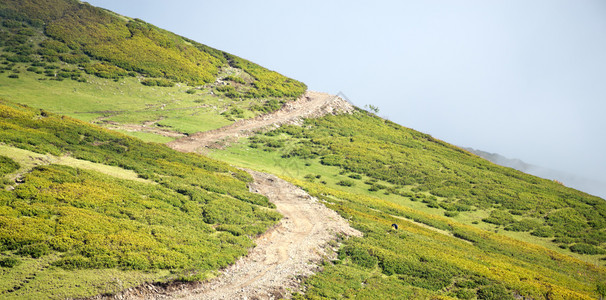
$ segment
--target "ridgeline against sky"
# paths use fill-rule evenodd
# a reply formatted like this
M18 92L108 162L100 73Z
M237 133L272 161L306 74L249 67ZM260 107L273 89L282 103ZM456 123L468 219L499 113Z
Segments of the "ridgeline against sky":
M245 1L197 2L91 0L90 3L144 20L190 38L241 56L308 84L310 89L345 94L357 105L372 104L381 108L381 114L399 123L431 134L452 143L498 153L534 164L606 182L606 157L602 154L606 145L603 130L606 126L606 119L602 117L605 107L606 86L601 82L606 74L606 3L598 0L575 2L558 0L490 2L476 1L381 1L377 2L323 1L290 2L276 1L249 2Z

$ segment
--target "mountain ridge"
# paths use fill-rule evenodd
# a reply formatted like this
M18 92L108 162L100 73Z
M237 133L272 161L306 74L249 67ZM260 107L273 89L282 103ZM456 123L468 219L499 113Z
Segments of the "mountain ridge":
M496 153L492 153L468 147L462 147L466 150L490 161L497 164L515 169L529 174L548 179L555 180L569 186L600 197L606 200L606 183L601 182L572 174L527 163L519 159L511 159Z
M88 61L83 55L105 62L109 62L114 66L113 70L101 69L97 73L107 72L119 75L121 71L134 72L150 77L160 77L190 84L209 83L214 82L219 72L218 68L226 65L242 69L255 78L254 84L244 93L231 89L231 97L261 97L265 95L297 97L305 90L305 85L235 56L209 47L158 28L141 20L126 18L95 7L77 0L51 0L47 1L15 0L6 0L3 6L3 15L17 19L23 19L36 27L44 27L44 33L55 41L52 50L58 50L62 47L68 46L72 51L63 48L64 55L59 57L63 60ZM42 53L48 57L52 52ZM79 56L75 58L68 55Z

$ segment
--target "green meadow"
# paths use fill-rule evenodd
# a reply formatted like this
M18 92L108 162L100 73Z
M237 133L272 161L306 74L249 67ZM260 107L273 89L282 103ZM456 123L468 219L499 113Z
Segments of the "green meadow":
M165 142L173 135L162 135L157 129L186 134L218 128L240 119L253 117L279 108L281 103L299 96L307 89L303 83L286 77L241 58L206 46L156 27L141 20L127 18L74 0L56 0L43 2L26 0L22 1L5 1L0 4L0 97L105 126L145 140Z

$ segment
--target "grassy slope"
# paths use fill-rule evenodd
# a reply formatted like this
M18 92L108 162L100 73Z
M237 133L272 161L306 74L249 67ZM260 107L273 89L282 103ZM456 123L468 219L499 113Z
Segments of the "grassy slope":
M519 294L537 297L595 296L596 285L604 290L604 270L532 245L505 238L503 234L560 251L599 265L603 256L582 253L604 251L604 201L506 168L499 168L430 137L360 113L351 117L332 117L310 122L308 130L289 129L280 134L255 140L253 149L239 145L213 156L238 164L264 169L287 176L327 202L367 235L363 238L347 241L337 265L327 264L326 271L308 280L309 297L382 296L423 297L435 295L491 299ZM45 112L31 111L24 116L37 118L18 131L4 119L4 142L33 151L58 155L67 151L84 160L109 163L161 184L134 183L107 175L57 164L33 169L15 191L2 193L4 220L11 226L42 226L38 228L21 228L19 232L43 234L15 241L4 239L4 263L21 262L12 268L2 267L3 295L39 295L50 289L60 289L52 296L80 295L119 289L119 282L134 282L190 274L187 269L211 270L232 260L250 242L241 236L260 232L277 217L239 200L266 203L243 190L243 184L224 179L226 165L220 167L201 158L168 154L164 150L104 131L82 135L83 124L55 127L60 121L40 132L40 124L48 125ZM172 34L147 24L69 0L8 0L0 3L3 72L0 76L0 91L7 97L86 120L140 123L152 121L184 133L219 127L236 118L249 117L277 105L260 106L268 99L298 96L305 89L304 85L241 59ZM82 236L68 237L68 248L61 248L47 222L74 213L94 214L90 218L100 218L109 211L111 218L131 219L135 227L123 224L137 238L126 245L95 246L89 249L77 245ZM149 189L177 201L158 207L168 211L166 228L182 228L170 220L193 220L191 214L201 213L208 224L221 223L216 234L208 226L188 232L190 246L206 240L212 242L196 249L211 249L219 242L224 257L193 263L193 249L165 249L175 241L151 236L141 228L152 224L142 209L149 209ZM128 199L132 206L125 210L82 196L101 185L115 198ZM63 196L60 210L55 207L53 190L73 190L82 194ZM163 250L176 254L144 259L139 254ZM166 137L138 132L132 135L156 141L167 141ZM404 229L396 234L387 228L395 221ZM196 178L181 170L192 164ZM1 157L2 166L11 166L11 158ZM108 140L92 141L90 137L99 135ZM27 217L37 222L14 223ZM84 287L73 278L86 278ZM99 230L75 224L84 231ZM228 203L228 212L217 203ZM245 176L231 168L235 177ZM227 108L228 116L217 116ZM108 225L102 231L116 230Z
M108 127L116 124L135 124L140 125L145 122L156 121L156 125L150 128L161 128L183 133L191 133L218 128L234 122L219 114L223 111L236 107L246 110L252 105L259 104L262 100L241 101L234 102L229 99L215 97L206 92L201 91L195 94L187 94L188 87L147 87L139 84L136 79L126 78L119 82L88 76L88 81L84 83L73 81L65 81L61 82L45 80L41 82L35 74L21 73L18 79L8 78L8 74L0 74L0 96L13 101L39 107L43 107L49 111L63 114L89 122L94 122L99 125ZM156 134L150 134L148 138L142 136L143 132L131 132L125 131L125 133L153 141L169 141L173 139Z
M83 68L92 68L113 75L120 73L120 69L150 77L161 77L178 82L183 82L195 85L214 82L223 69L235 68L248 75L241 78L229 80L234 83L232 90L237 96L248 97L285 96L296 97L304 92L305 85L230 54L214 49L163 30L137 19L130 19L90 5L73 0L5 0L2 5L2 14L4 18L26 23L35 28L43 28L45 35L53 39L52 47L44 47L53 50L38 53L45 59L53 55L65 61L77 61L85 64ZM90 65L86 58L82 58L81 55L107 63L100 69ZM28 54L23 56L36 59Z
M41 295L56 298L83 296L115 291L146 281L165 281L180 278L201 279L245 254L253 244L251 237L263 232L280 218L271 208L266 198L249 192L245 184L252 179L247 174L224 164L197 155L177 153L161 145L144 143L121 134L101 129L76 120L4 102L0 106L0 142L2 146L0 174L3 178L0 193L0 296L10 298L36 298ZM13 181L12 174L27 171ZM68 153L71 158L57 158Z
M355 297L365 299L388 298L423 298L433 296L447 296L468 299L512 299L516 295L535 298L562 299L588 299L597 296L596 287L601 286L606 278L605 270L533 245L506 238L498 234L476 229L445 218L423 213L391 202L335 190L322 185L293 180L314 195L326 201L327 205L351 220L352 225L364 232L364 237L347 240L340 252L338 261L325 265L325 270L307 281L308 290L305 297L312 299L316 297L341 298ZM442 232L418 225L418 222L429 224L435 228L440 228ZM399 230L390 229L393 223L399 224ZM413 218L417 223L406 220Z
M442 216L448 211L441 207L429 206L424 202L427 192L413 193L413 197L405 197L385 191L368 191L373 185L365 183L376 180L362 174L361 179L352 180L348 175L352 174L334 166L328 166L321 164L320 159L282 158L283 150L267 151L249 148L247 142L242 142L222 151L216 150L208 154L209 156L235 165L267 172L290 178L318 183L323 182L328 186L336 190L345 191L359 195L368 196L385 200L425 213L438 216ZM585 255L572 252L568 249L563 249L553 242L553 237L541 237L533 235L528 232L520 232L505 230L500 226L482 221L482 219L488 218L490 213L483 210L477 210L468 212L461 212L450 218L457 222L475 227L486 231L497 232L502 235L522 241L538 245L557 252L568 255L589 263L602 266L606 265L603 255ZM353 187L344 187L336 184L338 181L351 180L355 183ZM388 182L377 180L376 184L391 186ZM410 186L402 188L410 191ZM309 179L310 175L315 179Z
M2 174L13 180L14 180L26 173L31 172L36 166L52 164L62 165L99 172L113 177L141 182L153 183L153 182L139 177L134 171L125 169L115 166L110 166L98 163L96 163L67 156L56 156L48 154L42 154L5 145L0 145L0 152L4 156L9 158L19 165L21 167L10 174Z
M231 151L235 160L259 156L268 158L257 161L272 165L275 173L277 169L296 170L300 179L305 175L323 175L322 179L333 184L339 181L352 182L355 192L367 194L389 194L394 202L398 199L410 199L421 200L427 208L449 213L453 217L470 222L482 222L496 226L490 228L518 232L527 232L539 237L555 237L554 242L563 248L572 248L576 244L591 244L597 252L602 252L606 238L605 224L606 204L602 199L565 187L559 184L495 165L459 149L425 135L359 112L354 115L331 117L308 121L308 125L301 128L290 126L251 139L253 148L235 148ZM333 176L334 168L315 174L327 166L339 168L340 177ZM319 162L319 169L305 166L304 160ZM298 158L289 162L288 158Z
M77 1L65 0L43 1L4 1L0 3L0 74L0 95L5 98L114 128L116 124L141 124L152 121L151 129L162 128L185 134L217 128L228 124L239 118L248 118L279 107L268 101L284 102L300 95L306 90L305 85L235 56L200 44L155 27L140 20L133 20ZM125 133L152 141L170 141L169 137L153 132L145 132L145 127L135 132L131 126Z
M492 164L428 136L379 119L362 112L349 116L327 117L308 121L304 127L285 127L253 138L222 151L217 149L211 156L235 164L281 174L322 198L346 217L352 217L353 224L368 235L363 238L345 242L347 247L363 250L342 250L340 263L327 266L326 271L309 280L310 292L305 296L344 297L355 295L362 298L371 298L382 293L386 295L446 295L461 297L481 297L494 287L495 293L516 294L538 297L561 295L574 291L587 296L595 296L596 286L603 286L605 273L603 268L586 265L581 260L597 265L604 265L603 255L590 255L571 252L572 245L589 243L597 250L604 249L604 228L595 216L604 213L603 200L538 178ZM568 207L575 207L574 219L560 218L558 223L549 223L549 217L560 212L569 212ZM518 197L508 198L511 204L494 200L505 194L537 197L534 202ZM489 223L493 211L506 213L507 218L500 224ZM388 229L392 222L406 228L398 235ZM531 225L517 232L510 227L522 221ZM532 234L536 229L551 233L549 238ZM462 187L464 182L474 181L474 188ZM441 231L418 228L420 223ZM452 236L462 237L473 244L461 243L461 239ZM352 186L338 185L348 181L353 182ZM437 281L427 282L434 275Z

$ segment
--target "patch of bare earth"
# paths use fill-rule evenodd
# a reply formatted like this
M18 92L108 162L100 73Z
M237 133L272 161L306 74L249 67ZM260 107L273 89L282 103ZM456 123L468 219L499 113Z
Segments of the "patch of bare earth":
M301 276L306 277L318 269L317 265L325 255L330 255L333 251L325 249L329 241L336 239L337 234L349 235L361 235L358 231L350 227L347 221L342 218L334 211L327 208L316 199L297 187L272 175L259 172L249 171L255 180L250 189L267 196L284 217L277 226L257 239L257 246L245 257L223 271L220 276L204 284L195 290L178 293L174 296L185 299L276 299L288 297L292 291L298 291Z
M153 121L145 122L142 124L122 124L115 122L107 121L102 124L107 128L114 130L122 130L130 132L143 132L161 135L162 136L176 138L180 138L185 136L185 134L169 129L156 126L157 121Z

